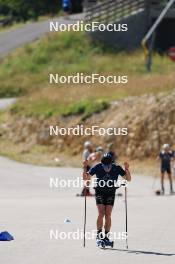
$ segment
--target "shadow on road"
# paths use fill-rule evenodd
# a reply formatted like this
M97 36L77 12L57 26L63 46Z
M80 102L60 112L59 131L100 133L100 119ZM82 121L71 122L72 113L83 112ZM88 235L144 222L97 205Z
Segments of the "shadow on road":
M158 252L148 251L136 250L132 250L118 249L106 248L103 250L111 250L125 252L135 254L145 254L150 255L165 256L175 256L175 253L164 253Z

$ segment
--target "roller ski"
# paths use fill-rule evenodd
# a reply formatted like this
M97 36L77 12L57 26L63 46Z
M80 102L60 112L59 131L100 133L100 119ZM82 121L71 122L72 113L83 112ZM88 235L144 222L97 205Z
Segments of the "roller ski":
M104 239L105 245L105 247L109 247L113 248L114 246L114 241L112 241L107 238Z
M98 238L97 238L96 242L98 247L102 248L103 249L107 247L113 248L114 246L114 241L112 241L107 238L102 239Z
M105 247L105 243L104 239L96 239L96 243L99 248L104 249Z
M155 193L155 195L159 196L163 196L164 195L164 191L158 190L156 190Z
M175 195L175 191L173 190L171 190L170 193L170 195Z

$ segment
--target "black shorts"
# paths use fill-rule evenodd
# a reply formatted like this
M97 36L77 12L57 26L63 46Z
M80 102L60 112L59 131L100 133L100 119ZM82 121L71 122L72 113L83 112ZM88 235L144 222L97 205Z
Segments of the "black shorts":
M163 173L168 172L166 173L171 174L171 168L169 167L161 167L161 173Z
M115 194L107 194L95 193L96 204L98 205L102 204L103 205L108 205L113 206L115 201Z

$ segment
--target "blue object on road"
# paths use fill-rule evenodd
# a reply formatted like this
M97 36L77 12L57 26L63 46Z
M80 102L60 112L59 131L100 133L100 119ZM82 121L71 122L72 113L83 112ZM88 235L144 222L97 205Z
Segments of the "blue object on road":
M67 218L64 220L64 223L71 223L71 220Z
M14 240L13 236L11 234L6 231L2 232L0 234L0 241L10 241Z
M64 0L62 1L62 5L65 9L65 7L69 7L70 5L70 0Z

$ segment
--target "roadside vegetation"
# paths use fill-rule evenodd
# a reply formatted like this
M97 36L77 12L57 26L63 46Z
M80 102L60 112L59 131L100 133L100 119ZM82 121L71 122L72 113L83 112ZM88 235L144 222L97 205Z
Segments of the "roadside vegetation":
M37 41L22 48L17 49L10 55L0 61L0 97L22 97L11 109L11 113L21 114L29 116L41 116L48 117L60 114L66 116L73 114L83 114L83 119L85 119L93 113L101 111L107 108L110 101L121 99L130 96L137 96L149 93L156 93L168 91L174 88L175 78L174 73L175 65L168 57L154 54L153 62L154 61L152 74L145 73L144 58L142 50L138 50L132 53L122 52L107 49L103 46L94 43L82 33L64 33L50 34ZM97 73L105 75L128 75L129 83L124 85L120 84L116 85L98 85L100 84L86 85L49 85L49 73L59 73L59 75L73 75L78 72L86 74Z
M24 0L0 0L0 20L2 17L5 21L4 22L5 24L10 23L23 21L23 22L27 21L31 19L37 19L39 16L48 14L52 14L52 15L56 13L60 10L61 6L61 0L51 0L53 1L45 0L46 1L38 0L36 1L32 0L28 1Z

